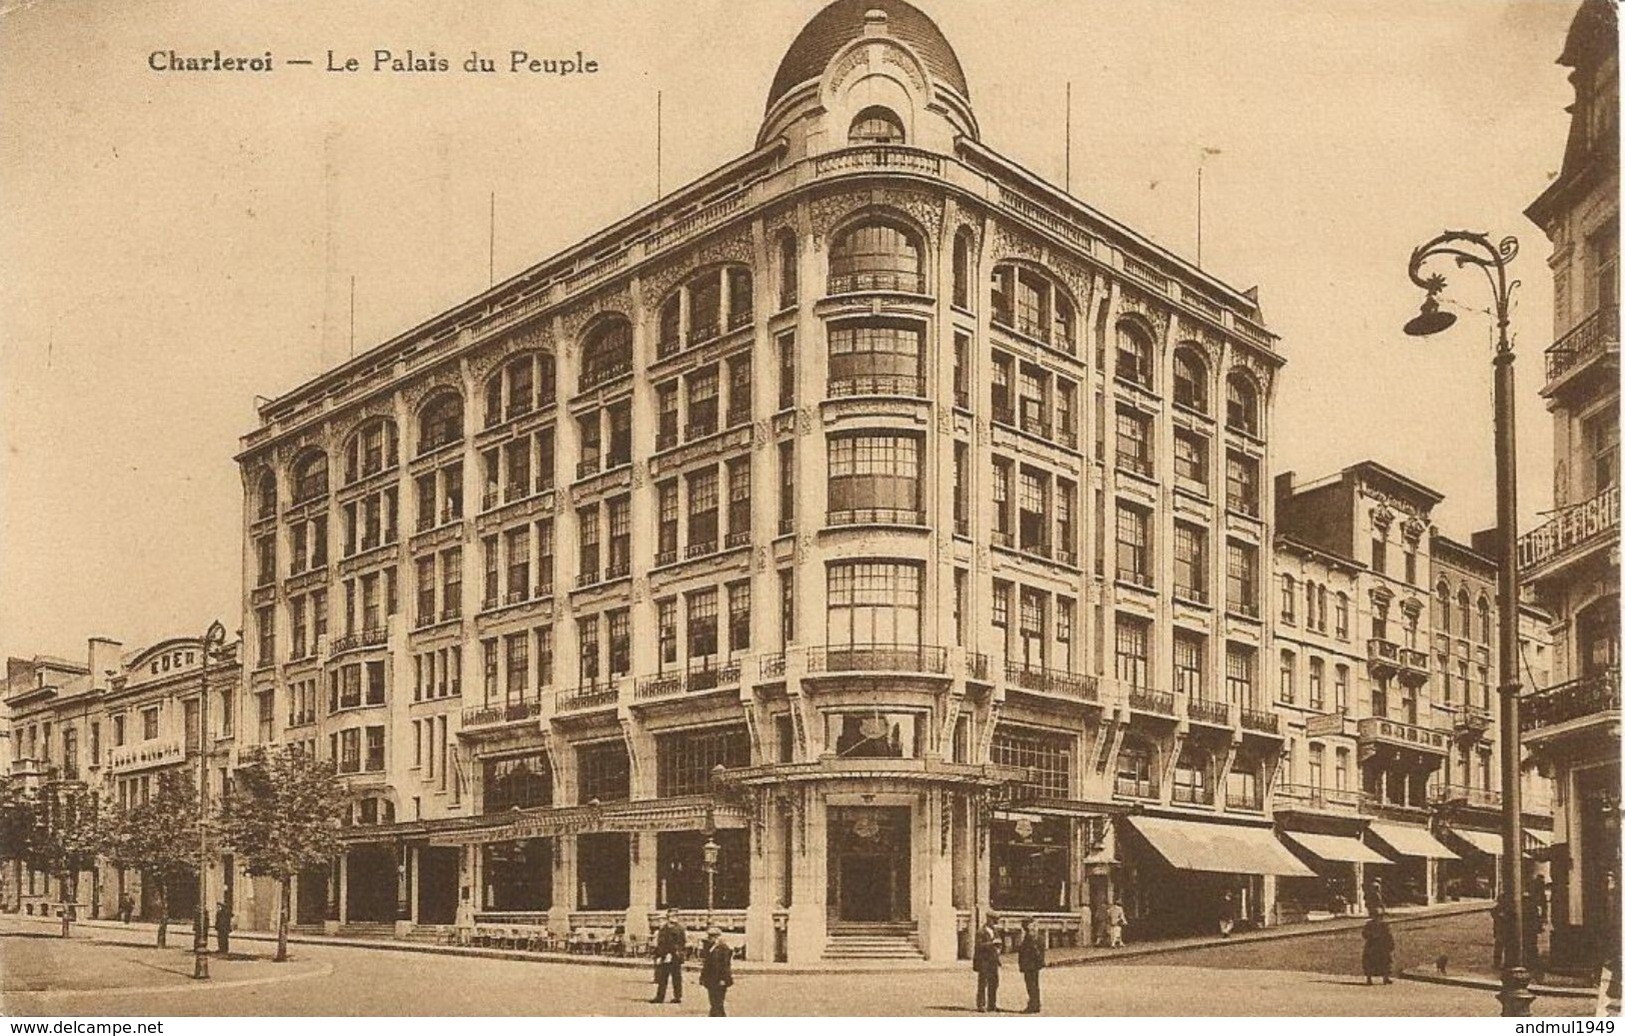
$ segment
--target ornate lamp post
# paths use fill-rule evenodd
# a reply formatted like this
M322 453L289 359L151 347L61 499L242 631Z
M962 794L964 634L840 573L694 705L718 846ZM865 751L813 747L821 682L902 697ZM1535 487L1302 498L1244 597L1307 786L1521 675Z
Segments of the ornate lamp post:
M1534 997L1529 988L1530 974L1524 959L1526 919L1523 906L1522 835L1520 771L1521 743L1518 662L1518 600L1517 511L1514 389L1514 357L1509 336L1510 299L1519 282L1508 280L1507 265L1518 255L1518 240L1508 235L1496 245L1483 233L1449 230L1414 250L1409 263L1409 277L1428 293L1417 315L1404 326L1405 333L1419 337L1438 333L1452 326L1456 316L1440 308L1437 296L1446 284L1443 274L1423 274L1430 259L1452 259L1458 268L1477 267L1486 275L1495 305L1497 337L1494 359L1494 432L1498 539L1498 648L1502 805L1500 901L1507 932L1500 994L1503 1016L1528 1016Z
M711 927L714 923L715 891L715 880L720 852L720 847L715 838L715 801L726 775L726 767L721 763L717 763L710 773L712 788L712 801L707 807L707 815L706 840L702 847L702 864L706 879L707 927Z
M201 681L198 714L199 754L198 804L199 850L197 881L197 904L194 922L194 979L209 979L208 934L209 917L207 903L208 847L207 825L209 788L208 773L208 717L209 711L208 676L210 655L222 650L226 635L225 626L216 619L204 634L201 655Z

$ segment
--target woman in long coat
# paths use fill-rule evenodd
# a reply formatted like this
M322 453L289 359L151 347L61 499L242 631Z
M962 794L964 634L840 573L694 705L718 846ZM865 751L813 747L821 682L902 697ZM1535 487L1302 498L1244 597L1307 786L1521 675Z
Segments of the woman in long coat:
M1362 930L1363 943L1362 964L1367 984L1371 984L1373 977L1381 976L1385 984L1391 984L1392 961L1394 948L1394 940L1391 928L1381 912L1376 912L1366 923Z

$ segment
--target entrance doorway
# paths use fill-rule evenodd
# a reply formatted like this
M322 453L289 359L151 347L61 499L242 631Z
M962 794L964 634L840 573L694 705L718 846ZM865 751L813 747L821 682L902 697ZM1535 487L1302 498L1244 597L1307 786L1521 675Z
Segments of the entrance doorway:
M398 882L395 858L390 846L371 844L354 846L348 852L345 875L347 883L347 920L352 923L359 922L368 923L391 922L396 919Z
M829 907L832 921L855 923L879 923L911 920L911 810L907 807L830 807L828 819Z
M418 849L418 886L417 923L427 925L447 925L455 922L458 897L459 875L459 850L452 847L423 846Z

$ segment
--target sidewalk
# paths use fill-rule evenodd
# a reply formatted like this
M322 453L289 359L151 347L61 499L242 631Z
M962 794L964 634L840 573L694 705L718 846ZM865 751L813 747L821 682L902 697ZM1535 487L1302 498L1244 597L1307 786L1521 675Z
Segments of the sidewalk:
M1399 977L1419 982L1495 991L1501 989L1501 979L1497 976L1474 974L1451 974L1443 975L1420 968L1411 968L1400 972ZM1597 989L1568 986L1560 986L1531 982L1530 989L1537 996L1589 1001L1594 1004L1597 998ZM1613 1000L1609 1014L1615 1015L1619 1014L1619 1003Z
M1356 930L1366 922L1364 916L1267 928L1234 935L1228 939L1215 935L1136 943L1117 949L1098 947L1055 947L1049 951L1048 962L1051 967L1072 967L1193 949L1287 939ZM321 945L493 959L637 969L652 969L649 959L538 952L390 939L289 933L289 945ZM779 964L743 959L733 966L743 973L794 975L811 974L948 971L968 969L968 961L912 962L889 960L836 962L802 965ZM1487 911L1487 900L1398 909L1389 911L1397 922ZM75 921L76 928L145 932L155 939L157 924L145 922L124 923L107 920ZM275 933L234 930L232 940L275 943ZM170 923L171 946L179 940L190 946L191 927L187 922ZM13 919L53 928L60 927L58 919L5 915Z

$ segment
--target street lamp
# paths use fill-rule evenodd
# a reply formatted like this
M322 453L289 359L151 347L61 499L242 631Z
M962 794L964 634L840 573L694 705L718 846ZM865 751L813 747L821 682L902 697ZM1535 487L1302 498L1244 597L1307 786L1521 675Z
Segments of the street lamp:
M194 922L194 979L209 979L207 885L208 853L207 823L208 813L208 716L209 712L208 677L210 655L223 649L226 631L222 623L217 620L210 625L203 638L201 654L201 683L198 713L198 739L199 763L198 804L199 852L197 872L197 904Z
M725 764L717 763L710 772L712 788L712 801L707 807L707 815L706 840L702 847L702 864L706 877L707 923L708 928L714 924L715 890L715 880L720 852L720 846L715 839L715 800L726 774Z
M1494 390L1493 407L1498 539L1498 647L1502 805L1502 838L1500 900L1507 933L1499 997L1503 1016L1529 1016L1534 997L1529 988L1530 974L1525 961L1522 856L1520 690L1518 675L1518 559L1516 546L1517 506L1514 390L1514 358L1508 333L1511 294L1520 282L1507 280L1507 265L1518 255L1518 240L1508 235L1496 245L1483 233L1448 230L1414 250L1408 267L1411 280L1428 293L1417 315L1404 326L1405 333L1419 338L1440 332L1452 326L1456 316L1440 308L1437 296L1447 282L1442 274L1425 275L1422 270L1431 259L1448 258L1459 268L1475 266L1485 274L1494 300L1497 337L1494 358Z

